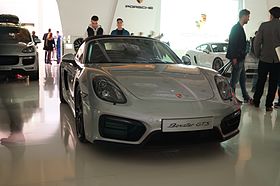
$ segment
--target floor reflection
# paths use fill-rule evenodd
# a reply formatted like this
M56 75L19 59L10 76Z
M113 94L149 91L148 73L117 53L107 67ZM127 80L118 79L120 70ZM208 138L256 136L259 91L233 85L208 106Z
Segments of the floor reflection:
M215 143L195 145L188 144L184 146L161 146L156 148L152 148L144 146L140 147L136 147L117 144L104 143L86 144L79 143L76 139L74 119L68 105L60 104L61 122L61 136L65 146L65 150L70 156L73 161L73 169L74 177L88 179L92 176L97 177L96 180L102 176L112 176L118 180L117 185L126 185L133 184L135 179L140 183L135 185L150 185L148 183L168 185L180 177L184 180L186 177L193 176L193 184L200 182L199 176L203 176L205 182L213 181L211 177L219 173L229 179L222 181L225 185L229 180L234 181L234 166L236 159L228 155L224 149L220 144ZM216 171L210 172L202 170L206 169L209 170L208 166L215 166ZM70 182L75 185L79 185L80 181L78 178L76 182ZM221 162L227 161L226 166Z
M58 74L59 64L47 65L41 64L40 82L29 81L25 78L2 82L0 86L0 186L78 186L101 185L139 186L146 185L170 185L183 186L187 185L232 186L249 186L280 185L280 166L276 163L280 154L280 111L276 109L272 112L266 113L263 105L258 109L246 104L242 105L242 116L240 126L240 134L223 143L198 142L194 143L187 141L183 144L144 146L130 146L104 143L84 144L77 141L74 119L70 109L67 104L60 104L58 90ZM236 92L241 95L240 89Z
M5 127L4 131L9 131L9 134L5 137L0 135L1 144L14 143L24 143L25 139L23 131L24 124L29 122L32 117L34 113L36 113L39 107L39 86L33 83L30 83L28 79L22 79L18 80L16 79L11 82L4 82L0 83L0 87L1 93L0 92L1 106L1 112L0 119L1 123L0 127Z

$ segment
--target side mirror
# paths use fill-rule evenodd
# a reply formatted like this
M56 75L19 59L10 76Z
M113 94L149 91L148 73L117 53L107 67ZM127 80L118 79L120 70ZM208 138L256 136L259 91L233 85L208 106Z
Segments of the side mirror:
M74 54L70 53L69 54L65 54L62 58L63 63L64 62L73 63L75 62L75 58Z
M39 38L35 38L34 40L35 44L40 43L41 43L41 40Z
M191 60L189 56L184 55L182 58L183 63L187 65L191 65Z

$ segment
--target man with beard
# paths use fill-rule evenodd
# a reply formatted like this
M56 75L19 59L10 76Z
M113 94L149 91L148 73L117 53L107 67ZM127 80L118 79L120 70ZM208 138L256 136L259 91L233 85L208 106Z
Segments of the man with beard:
M246 77L244 64L246 53L246 45L247 45L245 32L243 26L248 23L250 14L250 10L244 9L239 12L239 22L232 27L229 37L229 41L228 48L226 56L231 61L232 65L232 72L231 77L230 84L234 92L235 92L236 85L238 81L240 85L242 93L243 98L245 103L249 103L253 100L252 99L249 95L246 89ZM238 99L236 100L241 103L242 103L242 101Z

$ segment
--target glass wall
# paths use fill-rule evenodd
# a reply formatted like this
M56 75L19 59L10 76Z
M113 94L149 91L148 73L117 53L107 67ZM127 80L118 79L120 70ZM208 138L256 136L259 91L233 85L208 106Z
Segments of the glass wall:
M186 1L178 0L162 0L161 11L161 31L164 35L163 40L169 42L172 49L174 49L180 55L184 53L187 49L192 48L204 42L219 41L225 41L228 37L231 28L238 20L238 14L240 7L239 0L193 0L184 0Z

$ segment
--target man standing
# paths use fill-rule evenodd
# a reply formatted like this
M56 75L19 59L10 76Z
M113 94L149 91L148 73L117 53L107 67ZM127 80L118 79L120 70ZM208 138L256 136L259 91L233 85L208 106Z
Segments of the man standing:
M87 31L87 37L95 36L99 35L103 35L103 31L102 27L98 24L99 19L97 15L96 17L95 15L91 17L91 24L88 26Z
M260 26L254 42L254 50L256 55L259 59L258 74L258 78L253 103L255 107L259 107L261 97L262 97L267 76L269 73L269 81L268 90L266 98L266 111L272 111L273 109L272 107L275 96L277 89L277 83L279 79L280 65L280 59L278 59L275 48L280 46L280 19L279 21L280 13L280 7L274 7L269 10L270 14L270 21L262 23Z
M35 44L36 45L38 44L34 41L39 38L38 37L35 32L36 31L32 31L32 37L33 41Z
M45 50L45 63L49 62L47 60L47 53L48 55L47 46L47 40L48 36L51 32L51 29L49 28L47 33L44 34L42 40L44 41L43 50Z
M56 42L56 51L57 59L57 63L58 65L61 61L61 57L62 43L61 36L59 32L60 31L57 31Z
M245 103L253 101L252 100L252 99L249 95L246 89L246 77L244 63L245 58L246 54L246 44L247 46L245 32L243 26L248 23L250 14L250 10L244 9L239 12L239 22L232 27L229 37L229 43L227 52L226 57L231 60L232 66L232 72L231 77L230 84L234 92L235 92L236 85L238 81L240 85L242 93L243 98ZM243 102L238 99L236 100L241 103Z
M130 34L127 30L123 28L123 20L120 18L118 18L117 21L117 29L113 30L111 33L111 35L122 35L129 36Z

